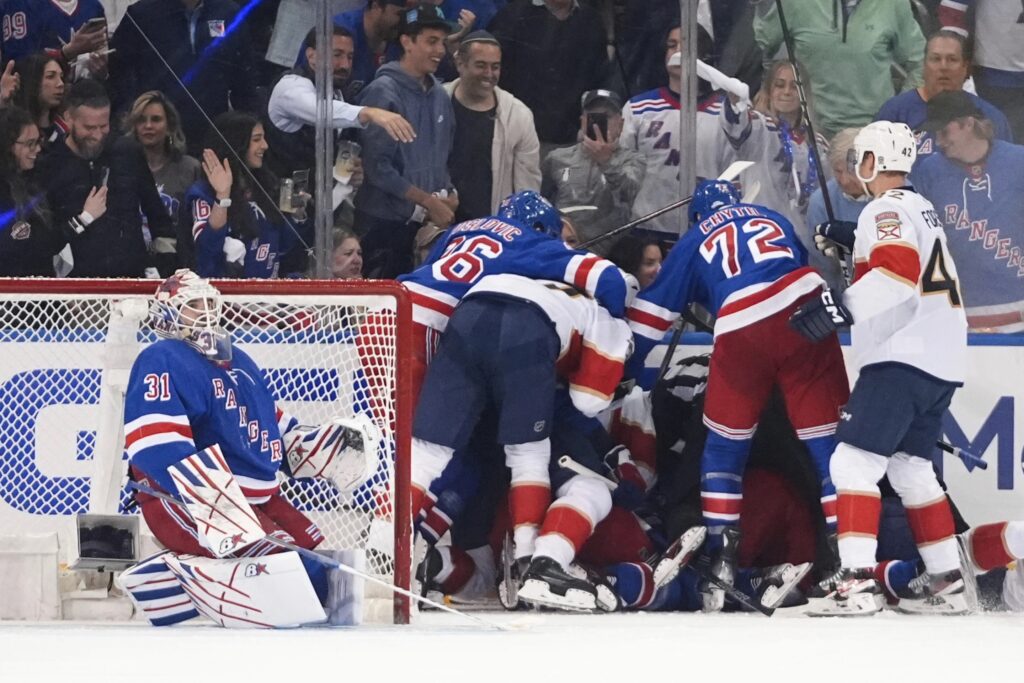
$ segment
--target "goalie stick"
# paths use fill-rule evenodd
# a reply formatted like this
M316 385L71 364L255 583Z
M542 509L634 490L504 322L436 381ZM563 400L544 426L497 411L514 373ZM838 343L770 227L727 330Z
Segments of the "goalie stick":
M752 599L734 586L726 583L717 577L710 573L709 567L698 562L688 565L692 567L702 579L706 580L722 590L728 596L738 603L749 609L760 613L768 617L772 616L776 608L763 606L758 600ZM562 455L558 461L558 465L563 468L574 472L579 475L602 480L610 491L614 491L618 484L577 462L567 455Z
M512 630L505 626L449 607L360 571L346 564L272 536L267 535L261 540L294 552L329 567L360 578L383 587L395 593L430 606L436 609L466 618L486 628L502 631ZM127 482L128 488L165 501L184 508L185 504L182 500L172 495L158 491L134 481Z
M626 231L660 216L689 204L692 200L692 195L666 206L595 237L576 246L576 250L584 250L595 244ZM744 171L755 164L751 161L736 161L729 165L717 179L721 180L732 181Z

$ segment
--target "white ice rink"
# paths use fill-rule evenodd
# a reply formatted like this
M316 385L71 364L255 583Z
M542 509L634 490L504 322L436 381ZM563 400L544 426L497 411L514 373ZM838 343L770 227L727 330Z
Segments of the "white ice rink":
M0 683L34 683L38 681L131 683L209 681L232 682L430 683L514 681L518 683L599 683L723 683L735 681L897 681L901 683L988 682L1020 679L1024 667L1024 615L994 614L965 617L916 617L887 613L872 618L814 619L780 610L770 619L757 615L643 614L598 615L475 613L515 629L507 632L489 631L449 615L423 614L412 627L372 626L349 629L302 629L287 631L240 631L198 626L158 629L141 625L98 625L0 623Z

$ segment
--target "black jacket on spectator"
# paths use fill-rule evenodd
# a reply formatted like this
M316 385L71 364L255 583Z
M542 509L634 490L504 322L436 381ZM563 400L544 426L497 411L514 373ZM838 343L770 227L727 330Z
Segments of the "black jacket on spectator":
M0 277L26 277L31 276L54 277L53 257L68 243L68 237L59 225L47 220L45 213L45 196L32 196L36 210L17 209L8 183L0 180ZM29 191L35 194L41 192L30 187Z
M598 14L586 6L578 6L566 20L558 21L545 6L532 4L531 0L519 0L504 7L496 16L489 28L502 44L502 67L500 85L525 103L533 113L539 140L543 143L571 144L576 142L579 128L580 100L584 92L601 86L606 75L607 54L605 29Z
M246 25L242 22L232 26L240 7L229 0L205 0L196 8L194 48L191 39L189 18L181 0L140 0L129 7L112 38L110 45L115 51L110 56L110 81L115 113L127 110L138 95L149 90L159 90L166 94L179 110L190 153L197 157L208 124L174 77L181 79L211 119L228 110L229 100L232 108L256 112L258 105L252 75L255 62ZM139 28L173 69L172 75L140 33Z
M78 156L65 144L55 147L44 159L40 169L40 177L47 186L47 194L55 225L62 225L81 212L90 190L106 182L108 190L106 212L70 241L74 262L71 277L141 277L148 264L140 211L145 214L151 233L155 236L174 237L174 226L160 197L140 145L131 138L111 135L106 148L96 160L88 161Z

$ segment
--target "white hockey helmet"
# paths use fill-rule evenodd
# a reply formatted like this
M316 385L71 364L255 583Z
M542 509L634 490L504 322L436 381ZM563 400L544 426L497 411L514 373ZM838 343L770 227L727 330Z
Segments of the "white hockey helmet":
M885 171L909 173L916 159L917 142L913 133L906 124L886 121L876 121L862 128L854 139L855 165L854 171L859 180L865 185L875 179L879 172ZM874 173L869 177L861 177L860 167L867 153L872 153L875 160Z
M180 269L160 284L150 307L149 324L160 337L183 340L211 359L217 361L227 361L231 359L230 338L220 325L222 302L221 292L207 280L188 269Z

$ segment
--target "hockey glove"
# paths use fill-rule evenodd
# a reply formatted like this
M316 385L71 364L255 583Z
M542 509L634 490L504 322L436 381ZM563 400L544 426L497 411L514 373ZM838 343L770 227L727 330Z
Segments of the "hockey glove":
M811 299L799 307L792 315L789 320L790 327L812 341L818 342L824 339L834 332L838 327L853 324L853 319L851 313L842 303L835 300L832 293L829 289L824 289L819 297Z
M628 448L624 446L615 446L603 458L605 465L608 469L612 478L616 480L618 484L617 488L612 492L613 503L628 510L635 510L644 503L646 496L646 483Z
M816 248L830 257L843 257L845 252L852 251L855 241L855 233L857 224L853 222L836 220L823 222L815 226L815 232L814 239ZM838 249L837 244L843 251Z

